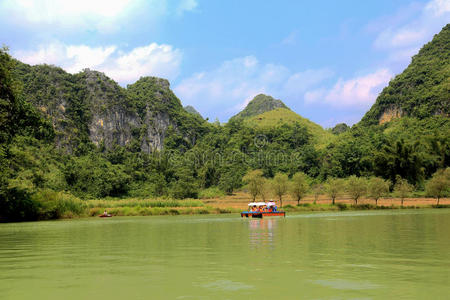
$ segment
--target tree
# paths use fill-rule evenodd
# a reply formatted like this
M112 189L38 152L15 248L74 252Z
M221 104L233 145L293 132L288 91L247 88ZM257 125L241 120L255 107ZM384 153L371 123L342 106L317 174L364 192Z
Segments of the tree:
M260 195L262 199L264 202L269 198L270 192L270 186L269 182L266 178L262 178L262 183L260 191Z
M335 199L342 193L345 188L343 180L339 178L332 178L330 177L327 181L325 185L325 190L327 194L331 197L332 201L332 205L336 204L335 203Z
M282 198L286 193L288 189L288 177L286 174L282 173L277 173L274 177L272 181L272 187L275 195L279 198L280 202L280 207L282 207Z
M347 191L351 197L354 201L356 206L359 198L365 195L367 191L367 182L365 178L361 177L356 177L354 174L347 179L347 185L346 183Z
M246 183L253 200L254 202L256 199L257 195L261 193L261 189L264 183L264 178L262 177L263 173L261 170L252 170L247 172L247 174L243 177L243 181Z
M0 145L9 143L19 129L18 126L20 122L21 110L22 104L16 90L17 90L12 73L14 66L13 61L7 52L8 48L0 48Z
M323 184L319 183L315 184L314 184L312 188L314 197L314 202L312 203L316 204L318 200L324 189Z
M194 198L198 197L199 188L198 184L195 179L191 173L191 170L182 167L176 172L175 177L178 179L172 183L170 193L173 198L177 199Z
M406 142L402 139L395 141L387 142L379 152L375 153L374 168L376 174L385 178L389 178L392 182L396 182L396 176L399 175L412 183L417 183L422 181L424 175L423 160L423 156L420 150L422 144L418 141L412 144Z
M437 205L439 205L439 202L440 198L450 193L450 168L446 168L445 170L443 169L437 171L432 177L429 181L426 186L426 189L427 195L437 198Z
M239 187L242 183L242 172L238 171L232 166L223 169L220 175L219 183L218 184L221 189L226 193L229 195L231 195L235 189Z
M300 200L306 195L310 188L308 183L307 180L307 175L302 172L297 172L299 173L294 174L291 182L290 183L290 192L293 198L297 200L297 205L301 204L300 203Z
M20 134L21 124L26 123L26 110L24 109L23 100L18 92L13 75L14 63L12 59L7 52L8 48L0 48L0 219L13 220L19 220L35 219L36 216L37 206L35 202L31 200L29 189L18 186L9 186L9 180L12 176L12 171L9 166L9 162L11 157L10 150L11 142L15 136Z
M401 206L403 206L404 199L414 190L414 187L410 184L409 184L407 180L402 178L398 175L397 174L396 181L396 182L394 186L394 194L399 197L401 198Z
M384 196L389 193L390 182L381 178L377 177L373 177L369 179L368 186L368 193L370 197L374 198L377 207L377 203L378 199Z

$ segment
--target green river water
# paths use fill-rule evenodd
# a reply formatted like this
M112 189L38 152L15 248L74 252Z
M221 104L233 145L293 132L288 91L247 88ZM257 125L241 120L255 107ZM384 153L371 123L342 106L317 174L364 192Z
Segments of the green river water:
M450 299L450 209L423 209L356 212L332 212L289 215L285 218L241 219L237 214L231 215L93 218L58 221L0 224L0 299L356 299Z

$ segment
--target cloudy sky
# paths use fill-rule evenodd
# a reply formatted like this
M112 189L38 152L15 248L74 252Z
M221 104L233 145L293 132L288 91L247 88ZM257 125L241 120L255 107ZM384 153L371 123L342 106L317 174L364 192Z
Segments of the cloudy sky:
M229 0L225 1L187 0L0 0L0 42L10 48L10 54L24 62L31 64L55 64L74 74L87 67L104 72L124 87L143 76L157 76L169 79L173 89L184 105L192 105L204 116L224 122L243 108L252 97L259 93L265 93L282 100L296 112L326 127L330 127L340 122L356 123L374 102L377 95L390 79L406 67L415 53L450 21L450 0L378 0L358 1L340 0L293 1Z

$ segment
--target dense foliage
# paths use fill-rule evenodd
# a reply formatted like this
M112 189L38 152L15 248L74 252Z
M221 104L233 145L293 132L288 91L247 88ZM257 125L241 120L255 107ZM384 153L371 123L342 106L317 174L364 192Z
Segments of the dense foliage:
M380 118L384 112L394 109L401 114L421 119L437 115L449 116L450 112L450 24L447 24L439 34L435 35L432 41L422 47L419 53L412 58L412 62L401 74L397 75L381 93L376 102L363 118L361 122L366 125L371 124L378 124Z

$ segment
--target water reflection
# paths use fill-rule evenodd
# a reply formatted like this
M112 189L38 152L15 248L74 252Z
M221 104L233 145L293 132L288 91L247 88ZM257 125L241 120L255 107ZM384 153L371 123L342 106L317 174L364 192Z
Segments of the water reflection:
M275 218L266 218L264 219L249 219L248 223L249 233L249 240L251 248L257 248L262 246L265 247L268 245L273 247L276 234L275 233L279 219Z

